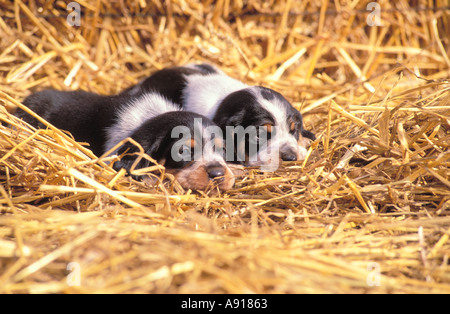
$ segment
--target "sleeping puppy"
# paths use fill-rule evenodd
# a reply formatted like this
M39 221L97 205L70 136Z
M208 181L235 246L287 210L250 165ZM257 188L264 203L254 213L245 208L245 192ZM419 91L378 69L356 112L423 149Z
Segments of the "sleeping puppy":
M304 129L302 115L279 93L271 89L259 86L249 86L226 75L221 71L207 64L199 64L164 69L159 71L132 87L124 91L123 95L136 95L150 91L157 91L187 111L200 113L211 119L221 128L226 139L227 151L227 161L241 162L248 166L261 166L263 170L275 170L278 166L279 159L286 161L304 160L307 152L306 148L310 140L315 140L314 134Z
M234 176L224 161L223 139L210 130L218 127L211 121L200 114L180 111L179 107L157 93L142 93L136 96L125 95L105 96L83 91L73 91L67 92L52 90L46 90L33 94L24 100L23 104L58 128L69 131L77 141L89 143L94 154L100 156L110 151L123 140L130 137L140 144L147 155L165 166L167 172L172 173L184 188L199 190L216 185L221 191L231 189L234 183ZM121 160L114 164L114 169L125 168L129 173L136 161L139 148L128 142L114 152L121 156ZM45 126L23 111L19 110L15 115L37 128L42 128ZM139 169L151 166L151 162L142 157L135 168Z

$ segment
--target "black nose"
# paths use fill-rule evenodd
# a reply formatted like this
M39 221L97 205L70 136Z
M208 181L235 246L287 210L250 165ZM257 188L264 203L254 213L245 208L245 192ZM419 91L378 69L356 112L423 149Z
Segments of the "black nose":
M281 158L284 161L295 161L297 160L297 156L296 152L295 152L291 149L287 149L285 150L280 152Z
M225 170L223 166L219 165L214 165L210 166L207 166L206 169L207 174L208 172L208 176L211 180L212 179L219 177L223 177L225 173Z

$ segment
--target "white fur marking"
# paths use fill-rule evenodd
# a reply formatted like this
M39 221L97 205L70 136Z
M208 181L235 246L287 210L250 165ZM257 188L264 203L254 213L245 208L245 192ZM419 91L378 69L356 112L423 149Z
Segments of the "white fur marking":
M225 97L234 92L248 87L247 85L224 74L211 74L207 75L195 74L186 77L187 83L183 93L183 106L185 110L195 112L203 115L210 119L213 119L218 106Z
M117 120L112 126L107 129L107 141L105 145L105 151L108 151L124 139L132 135L134 131L140 127L144 122L152 118L167 112L176 111L182 111L179 107L171 102L161 95L157 93L145 93L140 96L129 101L117 114Z

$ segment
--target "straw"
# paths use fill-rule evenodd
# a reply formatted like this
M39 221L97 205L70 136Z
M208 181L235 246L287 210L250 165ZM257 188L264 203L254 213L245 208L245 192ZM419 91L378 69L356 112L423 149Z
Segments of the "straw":
M255 1L133 1L78 1L82 12L79 26L68 24L66 3L60 1L47 5L19 0L0 6L0 293L450 293L450 83L448 7L446 1L437 1L435 8L428 8L429 1L379 1L381 26L368 26L367 2L345 3L279 0L268 3ZM228 192L186 190L161 166L152 166L154 179L139 182L109 166L115 157L94 156L87 146L74 140L71 135L36 116L47 128L37 131L11 114L17 108L28 110L21 103L32 92L48 88L63 90L81 89L102 94L115 94L159 69L193 62L206 62L218 65L224 72L251 85L263 85L281 92L303 115L305 128L317 134L304 161L285 162L274 172L263 172L256 168L238 168L235 186Z

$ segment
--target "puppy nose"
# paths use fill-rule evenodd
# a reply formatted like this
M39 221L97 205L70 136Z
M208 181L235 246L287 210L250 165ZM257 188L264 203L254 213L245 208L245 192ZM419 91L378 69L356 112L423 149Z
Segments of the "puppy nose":
M206 171L208 175L209 178L212 179L219 177L223 177L225 174L225 170L223 166L219 165L212 165L206 167Z
M280 152L281 158L284 161L295 161L297 160L297 156L296 152L295 152L291 149L287 149L285 150Z

